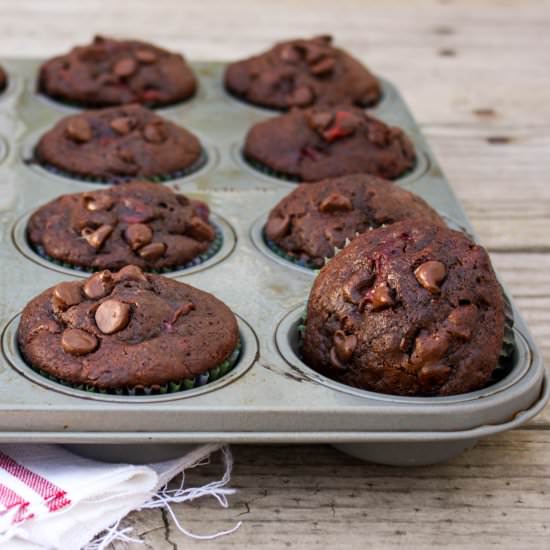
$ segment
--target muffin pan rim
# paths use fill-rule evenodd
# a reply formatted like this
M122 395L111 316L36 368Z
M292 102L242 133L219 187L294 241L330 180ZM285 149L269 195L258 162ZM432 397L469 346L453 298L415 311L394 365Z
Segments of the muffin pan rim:
M527 373L533 365L533 357L526 339L522 332L515 327L512 328L515 338L514 348L517 355L515 359L513 369L501 380L484 388L464 393L447 396L404 396L382 393L361 389L335 381L317 372L300 358L291 341L297 330L296 326L302 318L307 302L295 306L287 311L277 324L275 331L275 340L278 352L291 367L301 372L311 379L334 390L365 398L412 406L429 404L440 405L460 404L472 401L478 401L490 398L495 395L506 391L518 383Z

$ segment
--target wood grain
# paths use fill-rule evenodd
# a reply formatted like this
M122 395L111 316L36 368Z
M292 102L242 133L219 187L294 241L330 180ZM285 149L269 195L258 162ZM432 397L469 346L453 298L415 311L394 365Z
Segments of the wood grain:
M193 59L233 59L259 51L278 39L328 31L378 73L395 82L402 91L481 238L491 251L495 266L510 289L536 337L547 363L550 359L550 112L550 0L470 0L374 1L342 0L335 2L281 0L261 3L253 0L182 2L178 0L135 0L131 3L108 0L81 0L77 3L59 0L0 0L0 56L45 56L61 52L98 32L120 36L139 36L182 51ZM550 529L550 413L550 408L523 429L488 439L449 464L410 470L363 464L327 446L236 447L233 486L239 489L228 510L219 509L212 500L174 507L186 526L201 534L226 529L242 519L243 525L235 535L213 541L194 542L178 533L166 515L154 510L132 513L125 522L154 550L244 548L287 549L344 548L547 549ZM188 483L205 483L218 473L219 463L190 472ZM116 543L111 548L144 548Z

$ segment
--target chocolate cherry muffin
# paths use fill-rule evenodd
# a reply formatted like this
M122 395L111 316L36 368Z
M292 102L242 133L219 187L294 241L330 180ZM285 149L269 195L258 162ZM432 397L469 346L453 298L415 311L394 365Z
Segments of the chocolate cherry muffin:
M197 87L196 79L183 57L179 54L168 51L151 44L135 40L117 40L100 36L96 36L90 45L74 47L69 53L50 59L43 64L40 70L38 87L40 92L56 100L88 108L119 105L136 102L155 107L168 105L183 101L193 96Z
M505 317L502 291L497 280L486 251L468 239L464 234L444 227L411 220L406 220L362 234L324 267L314 284L309 298L303 348L304 361L312 368L337 381L359 388L383 393L414 396L443 396L463 393L482 388L489 380L497 364L503 341Z
M422 198L385 180L364 174L356 174L312 183L300 184L271 210L265 228L265 236L269 245L277 252L284 254L294 261L312 268L319 268L325 263L325 259L333 257L336 248L340 249L344 247L347 240L353 240L356 235L371 229L406 219L422 220L438 225L445 226L443 220Z
M400 128L391 127L355 108L340 107L327 109L296 110L256 124L248 132L243 151L244 157L259 170L284 178L306 181L313 181L357 173L366 173L389 179L395 179L414 167L416 157L413 144Z
M190 132L138 105L117 107L88 111L65 117L41 137L34 151L35 161L47 168L74 177L104 181L117 181L130 178L167 178L185 175L198 166L202 156L202 148L198 139Z
M320 104L330 105L346 103L364 107L374 105L381 97L380 85L376 78L358 61L344 51L332 45L332 37L327 35L308 39L291 40L275 44L269 51L229 65L225 74L225 85L227 90L235 96L250 103L275 109L284 110L294 107L307 107Z
M83 281L62 282L38 295L23 310L17 336L21 353L30 366L66 384L97 390L131 392L146 389L157 393L176 390L191 385L207 373L210 379L228 371L236 362L239 345L239 333L236 318L228 307L212 295L183 283L157 275L147 275L136 266L130 265L115 273L102 271Z
M27 239L30 245L41 254L51 260L84 270L119 269L127 264L133 264L147 270L165 271L186 267L193 262L199 262L216 251L215 244L219 239L215 229L209 222L209 209L205 203L189 199L181 194L177 194L167 187L147 182L133 182L97 191L63 195L42 206L30 218L27 228Z
M0 65L0 94L6 88L7 84L7 76L3 68Z

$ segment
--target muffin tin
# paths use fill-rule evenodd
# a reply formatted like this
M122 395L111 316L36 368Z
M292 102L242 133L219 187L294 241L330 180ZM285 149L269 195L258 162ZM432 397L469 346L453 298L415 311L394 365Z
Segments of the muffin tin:
M514 308L516 346L514 367L507 377L484 390L451 397L413 398L384 395L347 387L322 377L302 363L296 349L298 321L316 273L289 263L266 250L261 231L267 212L296 185L258 172L243 160L240 152L249 126L277 113L240 102L225 92L222 83L224 65L217 63L192 63L201 84L197 96L181 105L157 110L161 114L197 134L208 152L208 161L197 173L163 184L208 203L224 236L223 249L202 265L168 275L215 294L238 314L243 350L237 366L225 376L202 387L171 394L151 396L117 396L87 393L47 380L24 364L14 342L20 311L33 296L61 281L87 276L37 257L25 241L24 224L31 211L61 194L101 188L102 184L89 183L55 175L23 163L38 135L74 109L39 96L35 91L38 60L1 60L13 80L0 99L0 161L0 328L2 343L0 361L0 442L51 442L67 444L82 453L106 459L140 461L167 458L181 452L181 445L206 442L253 443L330 443L357 457L387 464L426 464L448 459L474 444L479 438L519 426L539 412L548 400L549 386L539 351L518 311ZM402 127L413 140L420 160L414 170L396 183L420 195L449 220L449 224L474 234L470 225L419 130L395 87L383 80L384 98L370 113L389 123Z

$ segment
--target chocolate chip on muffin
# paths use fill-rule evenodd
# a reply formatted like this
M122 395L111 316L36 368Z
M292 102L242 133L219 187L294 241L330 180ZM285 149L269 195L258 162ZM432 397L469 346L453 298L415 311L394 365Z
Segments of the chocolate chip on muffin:
M303 348L304 359L310 367L340 382L359 388L383 393L414 396L445 396L477 390L486 385L497 365L503 342L505 317L503 295L486 251L468 239L464 234L444 227L411 220L406 220L362 234L324 267L314 284L309 298Z
M7 84L7 76L3 68L0 65L0 94L6 88Z
M209 210L207 205L173 192L170 188L147 182L132 182L101 190L60 196L37 210L30 219L27 228L27 238L31 246L50 259L82 269L118 269L127 264L134 264L146 270L165 270L183 267L210 249L217 233L209 221Z
M291 257L312 267L322 267L326 258L331 258L335 253L336 248L343 248L347 240L352 240L359 234L371 229L408 219L422 220L441 226L445 225L440 216L420 197L385 180L364 174L357 174L306 184L300 184L271 210L265 228L266 238Z
M225 74L225 86L230 93L250 103L275 109L284 110L294 107L309 107L313 105L333 105L345 103L362 107L374 105L381 97L380 83L361 63L344 51L333 46L331 36L319 36L311 39L290 40L276 44L269 50L263 53L229 65Z
M148 43L134 40L117 40L100 36L96 36L91 44L74 48L67 54L50 59L41 66L39 78L39 91L54 99L88 108L121 105L134 102L152 106L164 106L183 101L193 96L196 90L197 82L190 68L180 54L170 52Z
M149 178L179 174L191 169L200 161L202 150L200 142L193 134L169 121L156 115L151 111L139 105L124 106L84 112L63 118L50 130L42 136L35 149L35 161L47 167L78 177L116 181L126 178Z
M133 388L157 388L169 383L193 378L219 366L233 354L239 344L239 333L235 316L225 304L210 294L174 280L157 275L147 275L135 266L128 266L116 273L105 271L94 274L87 280L60 284L43 292L29 303L22 312L17 338L22 355L32 367L68 384L106 390L123 390ZM67 297L68 302L59 307L59 295Z
M389 179L395 179L414 167L416 157L413 145L401 129L389 126L358 109L343 107L328 109L295 110L256 124L248 131L243 152L246 159L261 170L303 181L316 181L326 178L358 173L366 173Z

